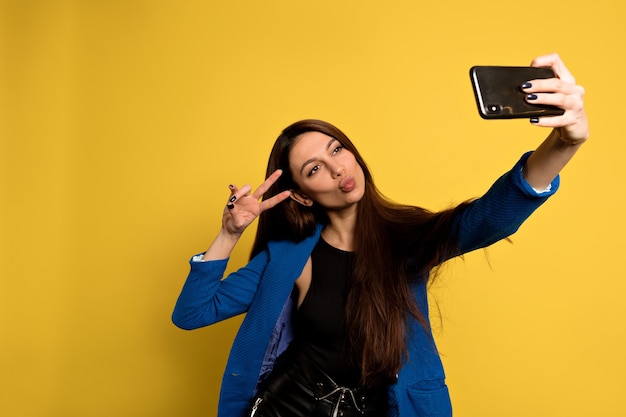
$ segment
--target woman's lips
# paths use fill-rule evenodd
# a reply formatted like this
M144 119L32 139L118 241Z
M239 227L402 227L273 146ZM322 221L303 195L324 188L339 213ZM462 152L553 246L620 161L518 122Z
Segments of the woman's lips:
M339 187L342 191L347 193L351 191L355 188L356 184L354 177L349 176L341 180Z

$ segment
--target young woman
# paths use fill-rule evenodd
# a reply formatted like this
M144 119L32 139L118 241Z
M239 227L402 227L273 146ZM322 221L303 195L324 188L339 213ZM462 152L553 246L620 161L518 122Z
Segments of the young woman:
M551 67L558 77L547 80L530 80L521 87L533 103L557 105L566 111L562 116L530 120L536 125L554 128L536 151L527 153L480 198L437 214L418 207L395 204L385 199L375 187L368 167L350 140L336 127L318 120L304 120L287 127L277 139L269 159L266 181L254 191L248 186L230 186L231 194L224 210L221 230L206 252L191 259L191 270L174 310L173 322L185 330L202 327L247 312L233 345L224 376L219 405L219 416L451 416L451 406L442 366L430 330L427 307L426 284L434 268L450 258L489 245L514 233L524 220L558 189L558 174L588 137L588 126L583 104L583 92L556 54L536 58L531 65ZM230 253L243 232L259 216L259 225L249 264L222 280Z

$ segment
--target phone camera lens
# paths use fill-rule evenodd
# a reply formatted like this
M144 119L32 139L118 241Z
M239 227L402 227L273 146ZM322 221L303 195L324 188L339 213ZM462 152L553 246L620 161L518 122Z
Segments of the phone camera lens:
M502 108L500 105L494 104L489 104L491 105L487 105L487 112L490 114L497 114L501 112Z

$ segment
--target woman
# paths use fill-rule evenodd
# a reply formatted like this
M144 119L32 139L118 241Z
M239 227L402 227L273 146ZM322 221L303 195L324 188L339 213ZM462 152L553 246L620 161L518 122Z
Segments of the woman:
M583 92L556 54L536 58L531 65L552 67L557 78L546 80L530 80L521 87L530 102L560 106L566 112L561 116L531 120L535 125L554 128L545 140L534 152L524 155L512 170L500 177L483 197L436 214L420 208L395 204L384 199L374 185L371 174L352 142L337 128L323 121L308 120L295 123L284 130L272 149L267 170L267 180L253 192L249 186L233 187L223 214L221 231L206 252L191 259L191 270L173 313L173 321L181 328L194 329L243 313L247 313L232 348L222 385L219 407L220 416L451 416L451 407L443 370L429 326L425 284L436 267L452 257L489 245L514 233L524 220L558 188L558 174L588 137L588 126L583 104ZM259 216L259 225L249 264L222 280L228 257L244 230Z

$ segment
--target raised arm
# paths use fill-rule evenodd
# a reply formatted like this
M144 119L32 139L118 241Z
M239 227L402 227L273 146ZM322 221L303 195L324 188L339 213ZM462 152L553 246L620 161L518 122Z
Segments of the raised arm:
M189 330L209 325L245 312L254 297L259 280L267 262L267 253L263 252L256 256L244 267L222 279L227 265L227 259L244 231L262 212L273 207L289 196L289 191L279 194L262 202L258 201L283 172L276 171L250 195L251 187L247 184L240 189L230 185L231 194L224 210L221 229L218 235L202 258L205 262L198 262L195 257L191 263L191 270L183 286L172 315L172 320L178 327Z
M546 117L531 119L532 123L538 126L554 128L546 139L527 160L523 171L524 177L534 189L545 189L574 155L589 136L588 122L583 103L584 88L576 84L574 78L557 54L552 54L539 57L532 61L531 66L551 68L556 73L556 78L541 80L530 80L521 87L526 94L526 100L530 103L554 105L565 110L564 114L560 116Z

